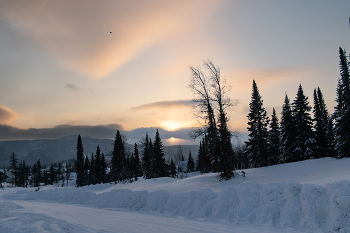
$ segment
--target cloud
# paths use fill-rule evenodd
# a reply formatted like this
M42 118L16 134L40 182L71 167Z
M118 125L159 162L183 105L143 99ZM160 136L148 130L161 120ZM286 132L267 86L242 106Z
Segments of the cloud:
M9 124L13 122L14 120L18 118L18 114L14 112L10 109L6 107L2 106L0 106L0 124Z
M68 89L73 91L77 91L81 90L79 87L73 84L66 84L64 87Z
M191 100L175 100L173 101L163 101L146 104L131 108L130 110L136 111L141 110L146 110L158 108L162 109L171 108L175 108L186 107L191 106Z
M109 1L97 2L93 0L75 1L61 1L49 2L38 0L28 1L9 1L3 2L0 13L9 22L26 35L30 36L37 44L55 56L63 65L76 72L96 78L104 77L134 58L144 50L157 43L167 38L190 31L194 24L199 22L206 17L205 11L215 7L215 1L161 1L157 0L143 1ZM195 23L184 24L185 19L191 19L195 11L196 17Z
M238 92L246 92L247 90L251 90L253 78L256 81L259 87L263 86L267 86L273 88L284 83L291 82L303 78L310 76L310 71L306 70L284 67L271 67L269 68L258 69L248 70L238 70L230 72L227 77L231 77L227 81L231 81L233 89Z
M52 139L64 137L70 135L76 135L80 134L83 136L88 136L98 138L113 138L117 130L123 130L123 126L119 124L110 124L108 125L102 125L92 126L80 125L76 126L70 125L59 125L52 128L37 128L21 129L14 127L6 125L0 125L0 140L22 140L45 139Z

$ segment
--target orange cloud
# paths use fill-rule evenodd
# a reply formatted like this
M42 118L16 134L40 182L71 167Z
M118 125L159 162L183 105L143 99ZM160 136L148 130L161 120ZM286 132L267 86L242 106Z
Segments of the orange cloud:
M253 78L260 86L268 85L272 88L283 83L294 81L301 78L310 76L310 71L281 67L275 67L273 68L260 69L244 70L239 70L230 72L227 76L228 80L231 81L233 88L238 87L236 91L241 91L246 92L247 90L251 90Z
M13 122L14 120L18 118L18 114L14 112L10 109L6 107L2 106L0 106L0 124L9 124Z
M173 35L180 34L193 26L189 23L184 23L185 19L192 17L194 11L199 12L215 7L214 1L147 1L109 1L97 2L92 0L76 1L55 1L51 2L35 0L30 2L24 1L7 1L3 3L0 12L6 19L24 33L30 36L39 45L49 51L65 66L78 73L96 78L104 77L131 60L144 50L165 38L169 38ZM197 23L202 19L196 18Z

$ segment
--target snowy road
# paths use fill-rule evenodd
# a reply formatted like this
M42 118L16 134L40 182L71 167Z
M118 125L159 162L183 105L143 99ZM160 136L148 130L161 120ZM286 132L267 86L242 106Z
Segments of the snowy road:
M23 201L12 201L16 204L25 208L12 211L9 211L10 215L0 221L0 229L2 233L5 230L11 232L100 232L143 233L165 232L169 233L194 232L225 232L268 233L280 232L284 233L307 232L305 231L285 230L251 226L235 226L223 223L207 222L195 220L187 220L175 218L169 218L132 212L126 212L115 210L100 209L91 207L63 204Z

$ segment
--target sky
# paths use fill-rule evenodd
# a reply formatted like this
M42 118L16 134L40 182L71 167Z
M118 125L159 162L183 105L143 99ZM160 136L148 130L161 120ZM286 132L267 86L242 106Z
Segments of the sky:
M8 1L0 0L0 140L35 139L52 139L74 134L99 138L113 138L117 130L121 130L127 137L129 142L138 142L147 131L152 137L158 127L164 144L195 144L199 141L189 140L188 131L197 124L191 106L192 92L188 86L191 76L189 66L202 67L203 61L208 59L220 68L222 77L227 79L232 88L229 97L240 104L228 110L230 130L240 133L241 137L234 140L245 141L247 133L247 117L252 90L252 80L256 81L265 108L270 116L274 107L279 117L286 93L291 101L295 98L300 83L312 106L314 88L321 87L329 113L334 113L337 81L339 77L339 46L350 51L350 31L349 27L350 1L335 1L233 0L180 0L176 1L152 0L106 1L78 0L47 1L41 0L24 1L16 0Z

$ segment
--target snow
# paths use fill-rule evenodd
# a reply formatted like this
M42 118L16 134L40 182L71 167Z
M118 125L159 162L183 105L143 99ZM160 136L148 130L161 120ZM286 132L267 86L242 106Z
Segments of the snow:
M287 164L245 170L245 178L238 172L234 178L228 181L219 181L218 174L209 174L191 173L188 178L182 179L164 178L145 180L141 178L137 182L122 184L105 184L93 185L79 188L47 186L37 191L33 188L7 188L0 190L0 232L287 232L350 232L350 158L338 160L331 158L323 158Z

